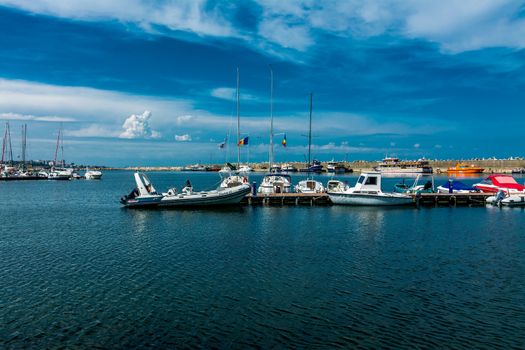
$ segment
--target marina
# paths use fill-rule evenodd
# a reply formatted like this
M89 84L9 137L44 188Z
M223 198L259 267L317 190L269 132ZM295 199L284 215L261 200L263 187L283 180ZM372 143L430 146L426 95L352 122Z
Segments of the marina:
M371 350L380 349L525 350L525 153L522 145L525 108L525 1L394 1L390 0L244 1L207 0L189 1L4 1L0 2L0 141L3 147L0 162L0 349L228 349Z

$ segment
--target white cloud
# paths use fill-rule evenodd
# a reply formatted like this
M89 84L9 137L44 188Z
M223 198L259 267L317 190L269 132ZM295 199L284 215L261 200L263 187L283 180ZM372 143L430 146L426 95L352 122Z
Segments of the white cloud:
M237 28L233 22L236 4L213 3L205 0L157 1L125 0L94 0L89 2L77 0L34 0L30 1L0 0L0 4L13 7L34 13L87 21L115 20L127 24L132 24L151 34L168 35L183 32L195 34L194 41L204 36L242 39L249 45L265 52L283 56L283 50L273 49L272 45L302 52L321 42L322 34L326 33L340 37L364 38L386 34L427 40L437 43L443 51L452 53L491 47L508 47L521 49L525 47L525 20L519 16L523 3L518 0L390 0L368 1L256 0L261 9L256 33Z
M7 113L0 113L0 119L6 120L29 121L52 122L73 122L77 120L69 117L53 116L38 116L23 114L9 112Z
M133 114L127 118L122 126L123 129L126 129L118 136L121 138L135 139L140 138L160 138L161 134L156 131L151 129L149 122L151 116L151 112L146 110L141 115L137 115Z
M227 37L238 36L232 25L225 19L215 6L210 5L206 0L161 1L163 2L134 0L92 0L88 2L80 0L35 0L29 1L1 0L0 4L15 7L30 12L77 20L92 21L109 20L113 19L125 23L134 23L147 32L155 32L154 26L161 26L174 31L181 31L192 32L198 35L205 35L221 37Z
M74 121L87 124L98 124L111 125L111 130L120 128L123 115L130 115L138 110L143 110L144 106L148 106L150 110L155 116L155 124L161 127L173 124L173 114L187 115L206 114L206 112L195 110L192 100L159 98L149 96L135 95L108 90L103 90L84 87L60 86L27 81L0 79L0 112L7 111L4 115L13 118L25 118L30 121L33 116L42 121ZM37 117L40 115L47 115L47 117Z
M86 127L75 130L64 130L66 136L75 137L98 137L103 138L114 137L118 137L121 135L121 131L111 129L108 125L93 124Z
M227 87L219 87L221 88L216 88L212 90L211 89L210 95L214 97L226 100L233 101L236 97L236 89ZM257 96L249 94L243 93L241 91L240 98L242 100L249 101L260 100Z
M191 136L189 134L186 134L182 135L175 135L175 140L181 142L188 142L192 140Z
M192 120L193 118L193 116L191 115L181 115L176 118L176 123L179 125L186 124Z

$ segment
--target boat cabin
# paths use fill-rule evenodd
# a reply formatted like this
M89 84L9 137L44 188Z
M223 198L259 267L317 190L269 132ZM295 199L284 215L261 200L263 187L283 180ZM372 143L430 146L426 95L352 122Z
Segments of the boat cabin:
M381 174L378 172L372 172L368 173L362 173L358 179L356 184L353 189L353 193L376 193L381 192Z

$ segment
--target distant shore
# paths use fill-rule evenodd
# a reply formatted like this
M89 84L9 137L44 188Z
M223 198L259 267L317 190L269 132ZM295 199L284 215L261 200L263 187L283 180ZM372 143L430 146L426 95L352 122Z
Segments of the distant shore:
M429 160L429 164L433 167L434 173L446 173L448 167L453 167L460 162L468 165L472 165L484 168L484 173L511 173L513 169L525 168L525 159L488 159L484 160ZM140 171L183 171L184 166L130 166L128 167L107 167L102 170L117 170ZM377 161L352 161L350 162L341 162L346 168L351 169L355 172L361 172L370 171L380 163ZM249 163L255 172L268 172L268 162L261 163ZM305 162L290 162L297 168L304 167ZM220 168L224 164L201 164L213 168ZM323 166L326 170L327 162L322 162Z

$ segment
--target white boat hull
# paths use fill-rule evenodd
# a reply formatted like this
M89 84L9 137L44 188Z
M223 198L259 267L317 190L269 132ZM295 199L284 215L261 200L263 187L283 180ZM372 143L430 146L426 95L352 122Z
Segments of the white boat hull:
M360 193L328 193L330 200L335 204L342 205L365 206L392 206L409 205L414 203L412 196L406 196L401 194L389 193L374 194Z
M96 180L101 179L102 175L102 173L100 172L86 172L85 177L86 179L91 180Z
M491 196L486 198L486 203L489 204L493 205L497 205L501 204L503 206L516 207L520 207L525 206L525 195L511 195L509 196L504 198L499 201L498 200L497 196Z
M205 192L182 193L171 195L166 195L160 200L159 205L161 207L192 206L207 206L226 205L237 204L251 191L251 187L246 184L235 187Z

